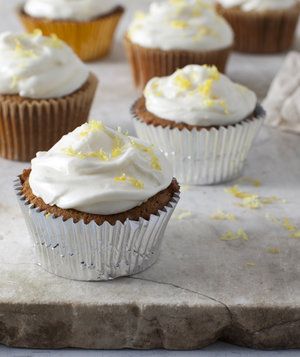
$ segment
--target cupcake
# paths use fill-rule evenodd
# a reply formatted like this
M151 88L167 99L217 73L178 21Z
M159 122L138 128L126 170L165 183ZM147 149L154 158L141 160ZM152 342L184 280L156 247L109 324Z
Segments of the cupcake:
M220 14L226 18L234 30L235 34L235 50L247 53L262 53L260 54L276 53L288 50L292 45L299 15L300 8L298 0L218 0L217 8Z
M79 127L64 137L47 152L39 152L32 161L31 169L25 170L17 181L16 188L18 199L34 244L37 261L45 270L63 277L79 280L106 280L137 273L151 266L157 259L164 231L172 213L179 199L179 187L172 175L171 166L160 151L138 139L128 136L104 126L101 122L92 121Z
M0 34L0 156L8 159L22 161L30 161L35 155L37 151L49 149L62 136L87 121L87 120L98 82L96 78L79 59L69 47L55 37L45 37L37 30L34 34L15 34L7 32Z
M18 9L18 14L24 26L28 31L32 31L38 27L46 35L56 34L61 39L70 45L80 58L85 61L90 61L99 59L105 57L109 52L113 41L113 37L117 26L123 14L124 10L121 6L116 6L107 0L78 0L74 1L64 0L27 0L23 6Z
M233 82L224 75L220 74L216 67L210 66L189 65L168 77L154 78L146 85L144 96L137 100L132 109L136 130L139 137L161 148L173 166L175 176L181 183L190 184L216 184L236 178L240 175L250 148L255 137L263 121L264 113L261 107L257 103L257 99L255 93L243 86Z
M141 13L137 13L125 36L125 45L129 61L131 65L134 79L136 86L143 88L150 79L156 76L164 76L172 74L177 68L181 68L189 64L207 64L216 65L219 70L223 72L233 44L233 31L227 22L215 12L214 7L204 0L167 0L160 3L156 2L152 3L148 14Z

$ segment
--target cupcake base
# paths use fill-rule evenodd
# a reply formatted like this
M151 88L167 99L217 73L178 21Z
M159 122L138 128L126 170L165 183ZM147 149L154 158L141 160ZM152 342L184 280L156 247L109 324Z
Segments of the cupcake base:
M55 33L59 38L67 43L77 54L83 61L92 61L103 58L109 54L113 40L113 37L117 26L124 12L124 8L118 6L109 13L88 21L57 20L53 20L42 18L36 18L29 15L24 12L23 8L19 8L17 11L20 19L27 31L31 32L36 29L40 29L44 35L48 36Z
M65 220L63 216L57 216L40 208L29 200L24 193L24 183L21 175L21 179L16 180L15 188L19 203L25 218L34 246L37 264L49 272L62 277L77 280L92 281L109 280L138 273L150 267L158 258L160 247L166 226L179 200L179 187L174 180L168 189L172 194L170 199L161 209L149 214L148 218L140 217L136 220L128 218L123 221L117 220L112 224L108 220L98 225L94 219L87 223L82 219L77 221L71 218ZM161 193L157 195L158 201ZM142 205L148 205L147 201Z
M38 151L47 151L64 135L73 130L87 121L89 113L98 82L97 78L92 73L85 84L78 90L72 94L61 98L51 99L43 99L39 100L24 98L17 95L0 95L0 156L7 159L19 161L29 161L35 156Z
M217 5L218 12L229 22L233 29L235 34L235 50L246 53L269 54L287 51L291 47L293 42L300 11L300 6L298 5L290 9L279 11L266 11L262 12L254 11L246 12L237 7L228 9L224 8L220 5Z
M241 175L248 154L254 140L263 122L264 116L264 110L258 105L252 117L237 124L225 127L212 127L208 128L196 127L190 128L185 125L179 124L171 126L167 125L163 126L154 121L152 123L145 121L141 112L141 106L144 98L140 98L133 106L132 111L134 124L138 137L160 148L173 166L173 173L180 183L194 185L213 185L231 180Z
M209 65L215 65L220 72L225 72L226 64L231 51L231 47L219 50L202 52L177 50L163 51L165 50L146 48L131 42L127 35L125 36L124 41L128 59L131 66L134 82L137 87L143 89L150 79L157 76L159 77L171 75L176 70L190 64Z

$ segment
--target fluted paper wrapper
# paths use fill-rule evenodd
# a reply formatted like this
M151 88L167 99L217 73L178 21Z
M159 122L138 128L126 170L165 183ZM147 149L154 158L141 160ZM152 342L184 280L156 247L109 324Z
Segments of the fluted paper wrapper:
M18 96L0 96L0 156L7 159L19 161L29 161L36 156L37 151L47 151L64 135L73 130L87 121L89 113L97 86L98 80L92 73L83 87L72 94L61 98L51 99L44 99L38 100L22 98Z
M31 32L35 29L40 29L44 35L48 36L55 33L59 38L67 43L77 54L83 61L91 61L103 58L109 53L113 42L113 38L118 24L123 14L124 8L119 7L111 13L94 20L86 21L75 21L51 20L32 17L26 14L20 8L18 11L19 18L27 31Z
M178 68L182 68L189 64L210 65L214 65L218 68L220 72L224 72L231 51L231 47L223 49L211 51L195 51L173 50L163 51L165 50L146 48L138 45L131 42L127 35L125 36L124 41L126 51L129 63L130 63L133 77L136 87L143 89L147 83L151 78L156 77L168 76L175 72Z
M122 224L119 220L114 226L106 222L100 226L93 222L86 224L82 221L74 223L72 219L65 221L60 217L56 218L52 215L47 215L27 202L21 191L22 186L19 178L15 183L15 188L19 203L27 224L34 247L37 264L50 273L63 277L76 280L90 281L111 280L123 276L128 276L142 271L154 264L158 257L161 244L165 229L179 199L179 194L175 194L167 206L155 215L151 215L149 221L142 218L138 221L127 220Z
M277 53L288 50L292 46L299 15L300 6L296 6L290 9L279 11L266 11L262 12L254 11L243 11L237 8L226 9L218 5L218 11L231 25L235 33L235 50L246 53L256 53L260 54Z
M240 176L253 141L257 134L263 122L264 116L264 112L261 107L257 107L254 117L232 126L199 130L195 129L191 130L185 129L181 130L174 128L150 125L134 116L134 124L139 137L158 147L164 152L166 157L171 163L173 167L173 174L181 184L204 185L216 184L228 181Z

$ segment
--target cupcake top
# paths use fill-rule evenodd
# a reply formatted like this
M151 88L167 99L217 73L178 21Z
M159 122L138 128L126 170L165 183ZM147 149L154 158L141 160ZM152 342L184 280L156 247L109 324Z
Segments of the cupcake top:
M229 125L234 124L246 118L253 113L257 103L257 98L254 92L239 84L232 82L229 78L224 75L219 73L216 67L204 65L189 65L177 71L169 77L154 78L148 82L144 92L146 103L146 110L163 119L171 120L179 123L182 122L191 125L202 126L206 127L211 126Z
M44 18L55 20L66 20L87 21L92 19L96 17L107 13L111 11L115 6L113 5L111 0L27 0L24 7L25 12L29 15L33 17Z
M87 81L89 74L89 70L79 59L70 47L53 35L49 37L42 36L41 31L37 30L32 34L17 34L6 32L0 34L0 94L16 94L22 97L41 99L62 97L72 93L81 87Z
M128 35L129 39L134 43L147 48L158 48L164 50L189 50L193 51L202 50L214 50L228 47L233 44L233 32L229 24L221 17L217 14L213 6L208 1L202 0L167 0L160 3L157 2L151 3L148 14L140 12L136 13L135 17L129 28Z
M240 7L242 10L247 11L255 11L276 10L280 10L289 8L295 6L298 2L298 0L218 0L219 3L225 8Z
M55 205L63 209L74 209L86 213L106 215L121 213L138 206L168 187L172 181L172 169L162 153L158 150L136 138L131 137L109 128L97 121L92 121L79 127L64 137L47 152L39 152L32 162L32 169L29 179L29 183L34 195L43 199L46 204Z

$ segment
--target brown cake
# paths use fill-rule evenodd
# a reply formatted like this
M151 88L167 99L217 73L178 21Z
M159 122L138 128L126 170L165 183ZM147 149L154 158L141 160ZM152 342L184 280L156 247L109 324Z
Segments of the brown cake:
M105 222L108 222L113 225L118 221L123 223L128 219L137 221L141 218L148 220L152 214L156 214L166 206L169 204L175 193L179 193L180 188L175 178L166 189L158 193L139 206L122 213L111 215L99 215L86 213L71 209L62 209L56 206L47 205L42 199L37 197L33 194L29 184L29 177L31 170L29 169L23 171L22 175L19 176L23 187L22 192L28 202L29 202L46 214L50 214L56 217L63 217L64 220L73 219L74 223L82 220L87 224L94 220L99 225Z

